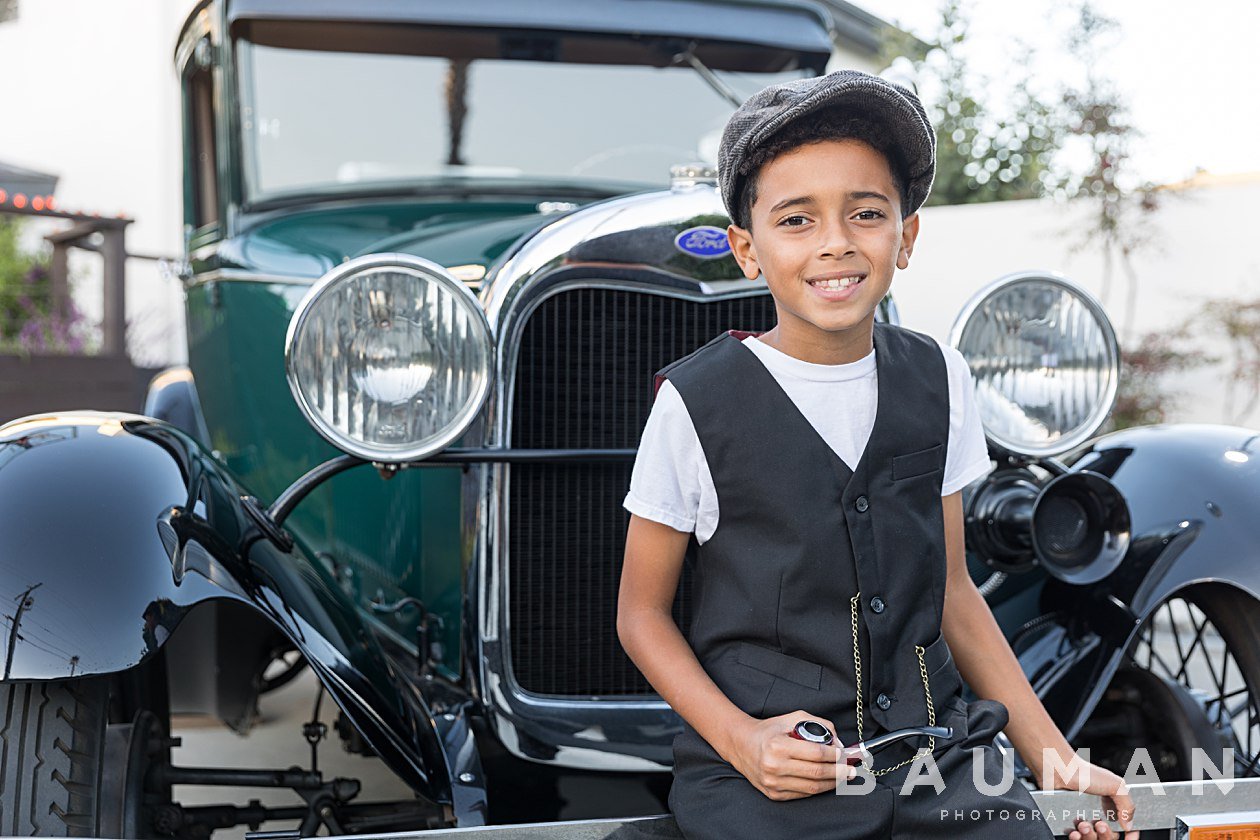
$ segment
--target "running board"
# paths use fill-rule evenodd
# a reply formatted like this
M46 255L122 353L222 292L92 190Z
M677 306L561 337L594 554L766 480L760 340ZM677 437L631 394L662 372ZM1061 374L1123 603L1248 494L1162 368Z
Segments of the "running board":
M1260 823L1260 778L1232 779L1232 787L1225 793L1211 780L1200 782L1168 782L1161 785L1136 784L1129 787L1136 807L1135 830L1176 829L1178 816L1202 816L1220 813L1252 812L1248 817ZM573 821L432 830L408 833L390 833L390 840L427 840L450 837L466 840L683 840L670 815L633 818ZM1046 822L1057 835L1065 835L1074 828L1074 818L1100 818L1100 797L1071 791L1033 791L1032 795ZM348 837L330 840L353 840Z

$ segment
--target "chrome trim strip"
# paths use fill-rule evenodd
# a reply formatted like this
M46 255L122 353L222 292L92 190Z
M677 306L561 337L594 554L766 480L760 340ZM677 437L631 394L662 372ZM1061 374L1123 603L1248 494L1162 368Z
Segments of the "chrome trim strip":
M185 284L185 288L191 288L200 285L216 282L250 282L270 284L280 284L310 286L320 278L316 277L305 277L257 272L239 269L222 268L196 274Z
M189 14L183 26L174 55L174 65L177 73L182 74L198 42L206 35L211 35L212 43L219 44L219 10L216 3L211 0L202 0Z
M217 240L201 246L188 254L188 259L193 260L208 260L216 254L221 242Z

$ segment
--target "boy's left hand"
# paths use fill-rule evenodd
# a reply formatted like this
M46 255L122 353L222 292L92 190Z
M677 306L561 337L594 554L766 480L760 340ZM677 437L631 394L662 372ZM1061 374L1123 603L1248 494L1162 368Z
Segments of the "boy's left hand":
M1055 775L1051 789L1080 791L1101 796L1103 813L1115 813L1127 840L1138 840L1140 833L1132 829L1135 806L1122 778L1113 772L1094 764L1078 761L1073 766L1074 772L1066 778ZM1104 840L1118 836L1105 820L1088 821L1083 819L1076 822L1076 829L1068 833L1068 840L1083 840L1094 837Z

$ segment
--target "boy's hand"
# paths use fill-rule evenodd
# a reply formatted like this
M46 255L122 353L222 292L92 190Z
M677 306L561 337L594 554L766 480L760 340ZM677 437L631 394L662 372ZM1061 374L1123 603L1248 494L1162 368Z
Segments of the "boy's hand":
M1132 830L1134 810L1134 804L1122 778L1111 771L1090 763L1080 762L1072 768L1065 779L1056 773L1051 784L1051 789L1075 790L1100 796L1103 810L1116 815L1127 840L1139 839L1139 832ZM1068 834L1068 840L1087 840L1094 838L1105 840L1118 837L1106 820L1091 821L1082 819L1076 821L1076 828Z
M796 712L763 720L748 718L748 725L732 738L732 756L727 758L735 768L769 799L780 801L798 799L836 789L838 773L844 779L852 778L855 770L838 760L841 744L822 745L793 738L788 733L799 720L813 720L828 727L833 732L837 731L831 722L803 711Z

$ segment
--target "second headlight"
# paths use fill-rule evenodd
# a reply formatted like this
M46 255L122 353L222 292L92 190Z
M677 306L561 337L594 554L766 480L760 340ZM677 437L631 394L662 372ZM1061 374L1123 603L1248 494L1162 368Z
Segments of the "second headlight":
M349 260L318 281L296 309L289 326L285 347L287 380L300 409L321 435L344 451L372 461L391 463L420 460L447 447L465 432L486 399L493 367L492 341L483 309L472 292L435 263L405 254L376 254Z
M1119 349L1112 327L1100 304L1088 292L1057 274L1030 272L1007 276L977 294L964 308L952 330L951 341L968 361L975 380L978 409L989 439L1006 450L1026 455L1051 456L1060 454L1084 442L1100 428L1114 403L1118 384Z

